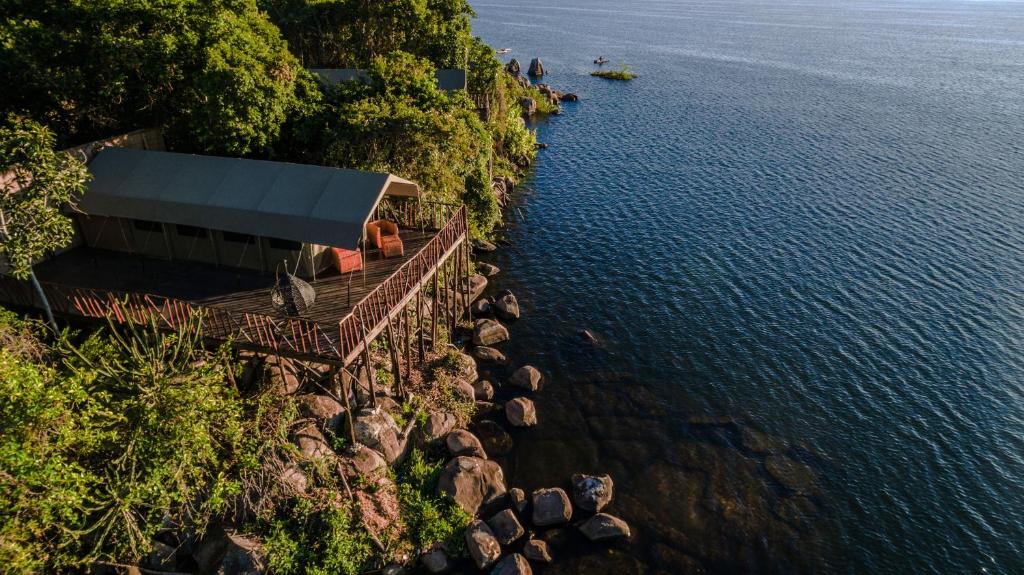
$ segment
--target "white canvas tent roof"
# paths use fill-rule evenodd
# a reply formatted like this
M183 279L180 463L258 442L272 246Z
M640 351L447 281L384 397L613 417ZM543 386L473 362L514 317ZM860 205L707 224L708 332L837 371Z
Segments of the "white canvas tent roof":
M99 153L88 166L93 178L78 206L85 214L157 221L350 249L356 248L369 218L384 195L419 197L419 186L394 175L308 165L110 147Z

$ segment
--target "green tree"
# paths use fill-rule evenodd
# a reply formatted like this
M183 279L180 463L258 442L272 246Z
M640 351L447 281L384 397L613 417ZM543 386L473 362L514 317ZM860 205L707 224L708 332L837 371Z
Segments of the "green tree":
M72 240L74 231L71 220L60 212L62 208L73 204L84 191L89 175L83 163L62 152L55 151L56 136L50 130L34 121L11 115L0 130L0 172L2 180L0 191L0 255L4 256L11 276L21 279L30 279L42 302L49 323L56 330L56 325L49 303L33 271L33 264L47 253L67 246Z

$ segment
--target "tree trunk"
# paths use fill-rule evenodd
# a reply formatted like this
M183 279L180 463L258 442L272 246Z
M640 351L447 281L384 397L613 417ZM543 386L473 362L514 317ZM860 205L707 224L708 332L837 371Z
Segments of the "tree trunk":
M30 267L29 272L29 276L32 284L41 302L47 322L55 333L59 330L53 314L50 304L46 295L33 270Z

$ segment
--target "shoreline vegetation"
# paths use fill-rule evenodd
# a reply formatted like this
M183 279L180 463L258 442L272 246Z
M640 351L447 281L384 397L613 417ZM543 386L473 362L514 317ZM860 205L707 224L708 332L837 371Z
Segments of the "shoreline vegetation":
M628 66L624 65L622 67L616 70L608 69L596 70L591 72L591 76L612 80L623 81L630 81L638 77Z
M421 368L409 366L402 390L393 389L396 352L378 340L370 353L379 393L373 397L366 370L341 386L326 367L224 347L205 347L198 315L175 335L159 331L155 325L60 326L59 331L0 309L0 561L9 573L64 572L362 573L420 567L438 573L460 563L529 574L529 561L551 562L546 541L526 536L522 525L564 525L576 511L582 535L597 542L629 538L629 526L600 510L612 499L611 477L574 476L571 491L506 489L500 466L487 457L508 453L512 429L538 423L529 393L539 390L543 375L527 364L512 372L505 387L480 378L476 367L509 362L494 346L510 337L505 324L519 319L519 305L511 292L480 297L497 268L479 261L472 279L474 323L463 322L451 335L442 329ZM280 0L243 0L200 7L186 0L142 1L124 9L89 4L50 8L25 0L14 3L1 27L9 90L0 95L6 117L0 171L23 170L27 156L52 159L61 148L138 128L161 127L172 151L275 160L391 172L421 183L428 199L467 205L475 252L487 253L507 195L533 162L539 145L523 118L559 112L559 102L577 100L502 65L492 49L470 33L471 6L463 0L432 3L425 11L391 3L342 2L317 5ZM366 70L366 81L324 86L307 68L344 67ZM444 92L435 85L436 68L467 69L467 91ZM80 165L60 165L67 189L82 188L87 176ZM24 249L5 231L0 238L0 253L10 261ZM37 251L57 250L68 237L33 237ZM377 407L352 411L349 396Z

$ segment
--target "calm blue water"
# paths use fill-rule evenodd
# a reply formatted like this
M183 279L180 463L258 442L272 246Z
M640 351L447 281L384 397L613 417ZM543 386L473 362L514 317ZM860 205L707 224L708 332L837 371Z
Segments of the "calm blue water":
M580 93L581 102L538 128L541 141L549 143L511 213L507 247L491 260L505 270L498 283L518 294L525 313L504 351L544 369L549 381L537 399L541 426L516 435L518 448L505 462L512 484L528 487L563 484L573 471L609 471L618 483L614 511L634 524L633 543L611 552L571 543L548 573L683 573L696 564L711 572L939 573L1024 573L1024 3L912 1L748 1L478 0L475 30L494 46L509 46L523 63L543 56L551 85ZM814 470L797 494L772 477L766 457L741 441L752 429L770 435L784 459ZM588 77L598 54L629 65L642 76L628 85ZM583 327L597 334L602 345L586 345L575 332ZM703 426L698 418L733 418L735 425Z

